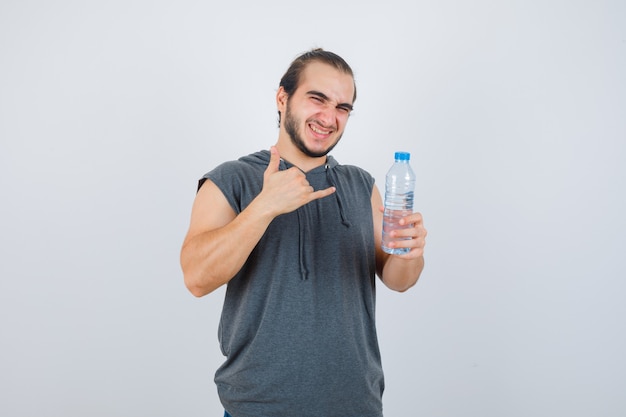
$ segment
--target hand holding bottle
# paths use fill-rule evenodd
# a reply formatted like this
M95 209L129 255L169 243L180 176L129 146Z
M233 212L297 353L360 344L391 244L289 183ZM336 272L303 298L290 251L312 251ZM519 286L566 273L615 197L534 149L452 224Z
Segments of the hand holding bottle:
M427 231L424 226L421 213L416 212L412 212L398 219L396 228L388 232L388 241L386 244L388 249L385 252L401 256L408 259L416 258L423 256ZM384 207L380 210L384 212Z

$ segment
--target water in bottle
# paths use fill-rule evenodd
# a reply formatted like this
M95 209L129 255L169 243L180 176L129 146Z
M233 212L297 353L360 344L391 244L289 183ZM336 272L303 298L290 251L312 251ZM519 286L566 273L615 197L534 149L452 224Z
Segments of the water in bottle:
M395 152L395 161L387 173L386 178L386 185L384 203L384 211L382 241L382 247L385 252L391 254L404 254L409 252L410 248L392 248L388 247L389 242L393 240L411 239L409 238L390 238L389 233L393 230L410 227L413 225L408 225L400 226L398 222L402 217L413 213L413 204L415 181L415 175L409 163L410 159L410 153L406 152Z

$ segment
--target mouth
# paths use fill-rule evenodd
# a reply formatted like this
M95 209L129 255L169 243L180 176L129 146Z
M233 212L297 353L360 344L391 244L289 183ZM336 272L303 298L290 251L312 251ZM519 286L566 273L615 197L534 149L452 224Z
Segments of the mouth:
M332 134L334 131L334 129L331 129L325 128L320 125L316 123L309 123L308 125L310 130L313 132L316 137L321 138L325 138Z

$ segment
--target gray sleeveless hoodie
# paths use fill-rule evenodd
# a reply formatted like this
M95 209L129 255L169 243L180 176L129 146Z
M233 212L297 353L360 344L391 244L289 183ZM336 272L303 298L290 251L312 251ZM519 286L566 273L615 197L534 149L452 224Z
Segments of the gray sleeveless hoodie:
M307 179L316 190L335 185L337 192L274 219L240 271L228 284L219 329L220 346L226 359L215 375L219 396L225 408L235 417L381 417L384 383L375 325L375 251L370 199L374 180L366 171L354 166L341 166L329 155L327 163L306 173ZM209 179L219 187L236 213L240 213L261 192L264 172L270 159L270 151L262 151L225 163L205 175L198 185ZM281 171L291 166L287 161L280 161Z

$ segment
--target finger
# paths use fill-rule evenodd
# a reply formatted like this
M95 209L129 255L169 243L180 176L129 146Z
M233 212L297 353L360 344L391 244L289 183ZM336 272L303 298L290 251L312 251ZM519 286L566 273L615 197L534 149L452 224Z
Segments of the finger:
M276 147L272 146L270 149L270 160L267 168L266 169L265 173L269 174L274 173L279 171L280 160L280 156L278 151Z
M323 198L332 194L336 191L336 187L331 187L321 190L315 191L310 194L309 201L312 201L318 199Z
M416 212L400 219L399 223L402 225L414 224L415 225L420 225L423 223L423 219L421 214Z
M412 226L404 228L399 228L391 232L392 237L399 237L415 239L425 239L427 233L426 229L422 226L416 226L412 225Z

